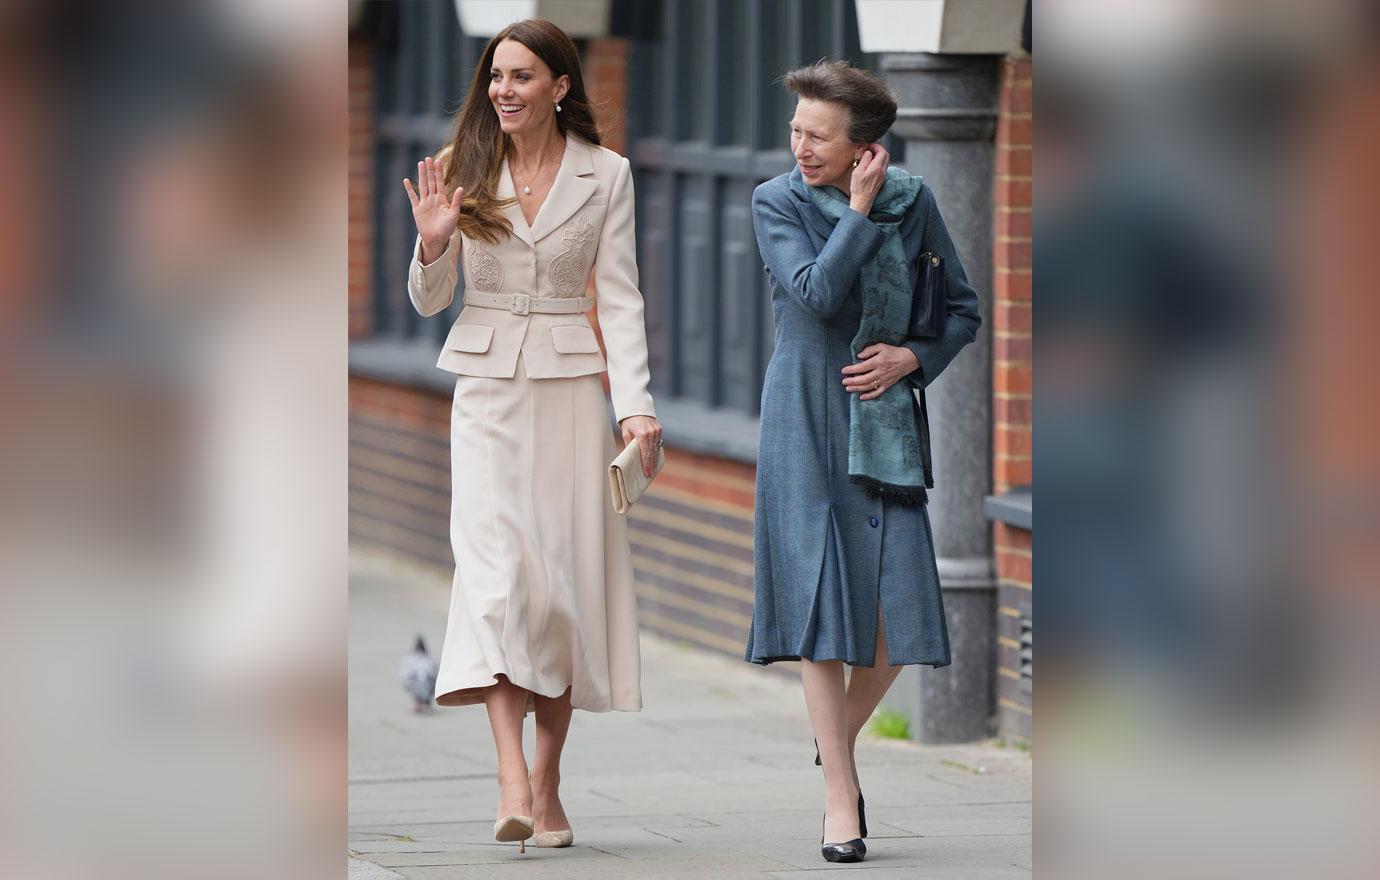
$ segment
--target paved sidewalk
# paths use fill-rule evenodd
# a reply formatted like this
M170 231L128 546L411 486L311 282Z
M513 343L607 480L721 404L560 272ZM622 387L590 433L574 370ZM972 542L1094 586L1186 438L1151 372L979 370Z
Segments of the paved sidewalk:
M860 773L868 799L869 857L860 865L831 865L820 859L818 842L823 793L798 685L771 672L643 635L643 713L575 714L564 762L562 796L577 838L572 849L528 849L525 855L491 837L497 795L492 744L483 707L442 709L417 716L395 680L397 662L419 632L439 652L448 604L449 580L357 553L351 564L349 639L349 876L353 878L713 878L807 878L819 871L864 870L867 877L969 880L1028 877L1031 872L1031 759L1024 753L987 744L933 747L869 738L859 745Z

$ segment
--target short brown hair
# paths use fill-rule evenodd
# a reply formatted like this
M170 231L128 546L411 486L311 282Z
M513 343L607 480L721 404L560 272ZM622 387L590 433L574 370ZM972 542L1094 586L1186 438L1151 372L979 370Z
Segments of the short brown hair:
M813 64L790 71L783 78L785 86L790 92L800 97L840 104L846 107L849 117L846 135L851 143L872 143L880 140L894 123L897 113L897 103L883 80L871 71L850 66L846 61L822 60Z

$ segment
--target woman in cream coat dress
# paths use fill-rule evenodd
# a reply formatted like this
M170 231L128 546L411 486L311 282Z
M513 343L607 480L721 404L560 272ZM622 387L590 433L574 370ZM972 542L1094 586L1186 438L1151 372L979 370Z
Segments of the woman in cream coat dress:
M558 797L560 755L573 707L597 712L641 709L640 668L635 598L625 523L612 509L606 468L616 452L600 375L607 368L614 412L625 441L638 437L649 470L661 438L648 387L647 348L635 256L633 188L628 160L599 145L573 42L549 22L529 20L512 25L489 42L456 125L456 139L441 155L418 164L419 184L405 183L420 233L407 285L412 304L427 317L451 304L459 270L464 270L464 307L448 334L437 365L458 375L452 412L452 543L457 567L435 698L443 707L485 703L497 746L500 799L496 838L565 847L574 838ZM536 714L536 752L529 770L522 746L522 723L529 708ZM585 314L596 303L585 295L592 268L607 364Z

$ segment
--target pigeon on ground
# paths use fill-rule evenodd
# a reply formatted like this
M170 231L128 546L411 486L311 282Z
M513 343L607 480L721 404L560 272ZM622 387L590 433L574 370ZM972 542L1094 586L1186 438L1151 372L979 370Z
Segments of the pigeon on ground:
M414 712L424 712L432 705L439 668L437 662L429 656L423 638L419 635L411 652L403 657L399 665L399 679L402 686L414 699Z

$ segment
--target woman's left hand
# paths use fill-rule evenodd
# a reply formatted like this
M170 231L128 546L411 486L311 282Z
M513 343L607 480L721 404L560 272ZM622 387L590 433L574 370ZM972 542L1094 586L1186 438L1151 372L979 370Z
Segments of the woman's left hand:
M639 448L644 475L649 477L653 476L661 444L662 426L655 418L643 415L628 416L619 423L625 445L635 439L639 440Z
M859 362L843 368L843 384L848 393L861 393L861 400L871 400L881 395L890 387L919 367L915 354L909 349L875 342L859 352Z

